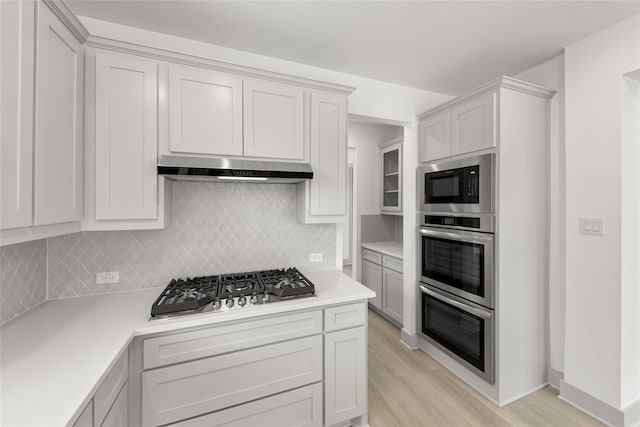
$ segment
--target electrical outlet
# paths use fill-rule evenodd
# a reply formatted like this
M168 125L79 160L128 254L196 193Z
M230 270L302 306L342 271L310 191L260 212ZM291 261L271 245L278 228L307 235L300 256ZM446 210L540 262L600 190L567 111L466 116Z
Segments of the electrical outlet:
M605 235L604 228L604 218L580 217L580 233L586 235Z
M309 257L309 262L314 263L318 263L323 261L323 253L311 253Z
M115 271L117 272L100 272L96 274L96 284L98 285L111 284L119 283L119 272Z

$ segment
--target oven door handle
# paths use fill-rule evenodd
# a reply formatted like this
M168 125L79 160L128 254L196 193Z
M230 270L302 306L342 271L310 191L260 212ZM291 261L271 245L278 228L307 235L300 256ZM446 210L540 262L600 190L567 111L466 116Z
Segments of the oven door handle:
M487 243L493 241L493 235L491 234L463 231L449 232L445 231L437 230L421 227L420 232L422 235L445 238L446 239L459 241L472 242L478 242Z
M492 316L492 314L476 308L469 306L465 304L452 299L431 290L421 285L420 288L422 292L447 303L468 313L481 317L485 319L490 319Z

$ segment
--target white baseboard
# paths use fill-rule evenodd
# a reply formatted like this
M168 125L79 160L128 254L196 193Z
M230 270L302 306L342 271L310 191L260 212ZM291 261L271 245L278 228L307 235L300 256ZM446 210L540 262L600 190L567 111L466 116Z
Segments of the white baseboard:
M637 401L623 409L618 409L583 391L561 379L560 382L560 393L559 398L608 425L616 427L630 427L640 425L640 400Z
M561 389L560 388L560 381L563 380L564 376L563 372L558 371L554 369L549 366L548 369L548 381L549 385L557 390Z
M412 350L417 350L419 347L418 337L417 334L410 334L403 329L401 329L401 342L407 347Z
M502 400L500 401L498 406L501 407L505 406L518 400L545 387L550 384L548 382L544 382L544 383L539 384L526 391L519 394L508 399Z

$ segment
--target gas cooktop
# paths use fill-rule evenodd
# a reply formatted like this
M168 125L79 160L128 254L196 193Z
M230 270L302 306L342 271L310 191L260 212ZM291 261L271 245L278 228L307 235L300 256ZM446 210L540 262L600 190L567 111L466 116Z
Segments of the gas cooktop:
M315 287L296 267L287 269L205 276L183 279L173 279L167 286L153 304L151 310L151 318L157 318L170 317L188 314L224 311L296 298L310 297L315 295Z

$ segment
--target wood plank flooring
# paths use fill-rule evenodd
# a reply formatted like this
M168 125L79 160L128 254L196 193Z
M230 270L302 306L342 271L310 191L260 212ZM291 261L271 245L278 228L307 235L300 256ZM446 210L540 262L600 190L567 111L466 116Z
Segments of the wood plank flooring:
M369 423L371 427L457 426L519 426L562 427L603 426L601 423L557 398L557 391L549 387L542 389L506 406L499 408L468 386L422 351L411 351L399 341L400 334L399 329L369 309Z

